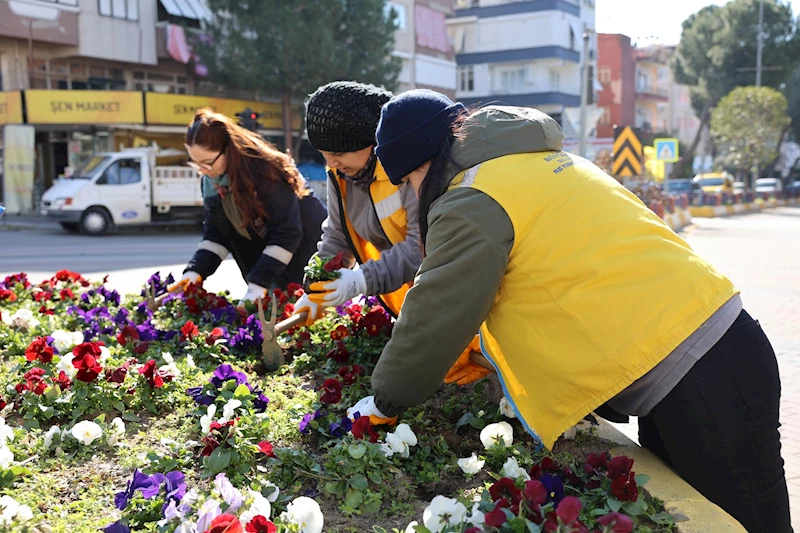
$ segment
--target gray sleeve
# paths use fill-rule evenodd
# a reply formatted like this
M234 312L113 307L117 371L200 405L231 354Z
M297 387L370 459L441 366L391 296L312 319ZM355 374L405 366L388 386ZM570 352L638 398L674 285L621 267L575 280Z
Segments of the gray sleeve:
M400 192L402 196L403 205L407 215L407 234L405 240L382 252L379 260L370 260L361 265L365 278L368 295L388 294L397 290L404 284L413 280L422 261L422 255L418 219L418 198L410 185L401 186Z
M328 216L322 225L322 237L317 247L319 255L323 257L332 257L343 251L349 252L350 249L344 229L341 224L341 214L340 210L339 197L337 193L336 184L332 183L332 179L329 172L327 180L327 206Z
M421 403L434 393L453 364L471 340L490 311L507 266L514 239L513 227L508 216L499 204L489 196L473 189L458 189L449 192L439 200L429 214L429 231L426 244L427 252L413 286L408 293L390 340L385 347L371 378L377 408L387 416L395 416L408 407Z

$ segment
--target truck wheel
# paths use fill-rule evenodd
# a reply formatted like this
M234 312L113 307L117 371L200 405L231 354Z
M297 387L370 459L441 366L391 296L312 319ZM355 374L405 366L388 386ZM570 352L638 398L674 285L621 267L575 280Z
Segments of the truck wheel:
M84 234L91 235L102 235L106 233L111 229L113 222L109 214L105 208L93 207L86 210L83 214L80 221L80 229Z
M66 231L70 233L76 233L78 232L80 228L78 223L68 222L60 222L60 226Z

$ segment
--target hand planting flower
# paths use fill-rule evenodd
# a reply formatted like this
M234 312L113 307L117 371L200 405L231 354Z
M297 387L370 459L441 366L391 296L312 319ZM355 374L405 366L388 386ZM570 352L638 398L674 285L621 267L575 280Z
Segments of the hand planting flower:
M102 436L103 432L101 427L97 423L90 421L82 421L75 425L70 432L75 439L87 446Z
M473 475L480 471L485 465L485 460L479 460L475 452L473 452L470 457L462 458L458 459L457 464L465 474L469 475Z
M495 423L490 424L483 428L480 433L480 439L485 448L488 449L496 445L500 445L506 447L510 447L513 443L513 428L506 422Z

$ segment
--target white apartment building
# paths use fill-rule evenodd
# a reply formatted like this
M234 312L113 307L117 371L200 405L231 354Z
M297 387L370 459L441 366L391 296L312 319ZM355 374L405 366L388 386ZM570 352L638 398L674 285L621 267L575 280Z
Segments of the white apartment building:
M496 102L511 105L534 107L563 122L567 108L577 108L580 104L581 68L585 60L591 65L590 79L594 78L596 59L595 13L594 0L456 0L455 15L448 20L448 31L455 47L458 71L456 96L465 104ZM583 58L583 33L590 32L589 57Z

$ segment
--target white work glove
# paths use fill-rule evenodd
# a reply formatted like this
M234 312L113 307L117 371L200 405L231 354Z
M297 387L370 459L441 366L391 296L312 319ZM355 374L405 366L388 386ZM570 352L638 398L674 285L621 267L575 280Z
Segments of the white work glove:
M307 319L301 325L306 327L310 326L324 314L323 307L310 298L308 294L305 294L299 298L294 305L294 309L293 316L306 312L307 314Z
M336 271L340 274L340 277L334 280L325 282L316 282L311 285L311 290L317 292L324 292L324 296L321 304L328 307L335 307L343 305L346 302L366 292L366 281L362 270L355 270L343 268Z
M248 283L248 288L246 293L239 302L238 306L243 308L245 301L254 301L260 298L265 299L267 290L265 288L253 283Z
M374 396L369 396L362 399L354 406L347 409L347 416L352 419L357 411L361 416L365 416L369 417L370 423L373 425L387 424L392 425L396 424L398 417L387 417L376 407L374 400Z
M193 271L186 271L179 280L168 287L168 292L172 293L180 291L185 291L187 286L191 284L195 284L201 282L203 278L201 275Z

